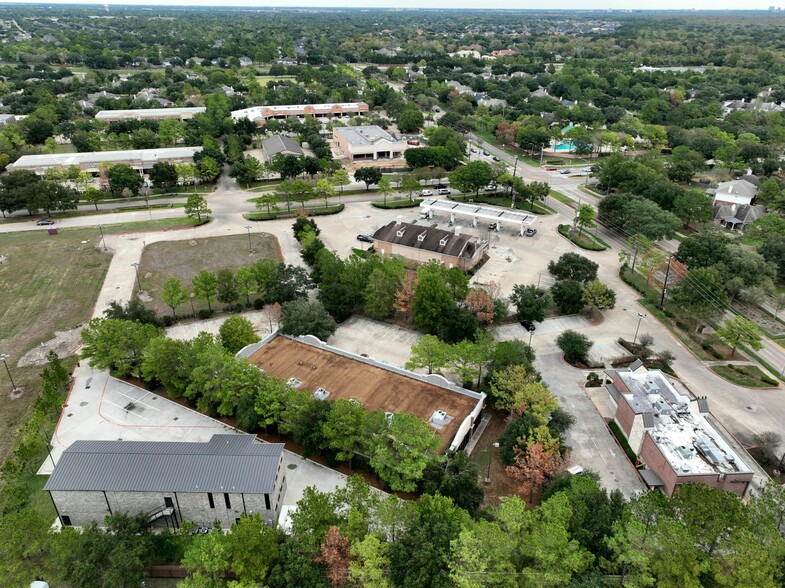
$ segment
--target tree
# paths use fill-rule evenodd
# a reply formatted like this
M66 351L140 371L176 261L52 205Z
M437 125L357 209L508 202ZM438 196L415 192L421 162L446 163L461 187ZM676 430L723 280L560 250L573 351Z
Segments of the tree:
M583 293L580 283L574 280L564 280L556 283L550 290L550 294L554 302L561 310L565 314L574 314L579 312L584 306Z
M596 279L597 276L598 264L579 254L570 252L562 255L556 262L550 261L548 265L548 269L551 274L555 276L557 280L573 280L583 283Z
M414 301L412 305L412 312L415 326L431 334L438 333L444 323L445 319L456 306L452 295L447 285L441 264L428 264L420 268L417 273L417 282Z
M585 335L572 330L568 330L561 333L556 341L557 345L564 355L566 361L573 364L579 363L588 364L588 354L593 344Z
M214 587L219 586L221 581L229 567L231 555L226 537L218 527L211 532L203 535L197 535L184 551L180 564L189 571L188 584L189 588Z
M351 549L352 560L349 564L349 578L352 583L360 588L393 588L387 576L387 569L389 565L387 554L389 543L382 543L375 535L369 534L361 541L353 543Z
M672 291L672 300L678 306L685 316L693 318L699 322L713 321L718 319L724 315L727 302L725 294L725 283L719 271L714 268L699 268L691 269L687 277L683 279Z
M181 305L187 302L189 298L189 291L184 287L179 279L175 277L171 277L166 280L163 285L161 297L163 302L172 308L173 318L176 318L176 307Z
M206 270L201 270L192 280L192 286L195 296L206 301L208 305L208 311L212 313L211 300L217 295L217 287L218 283L216 277L210 272Z
M410 201L414 201L414 197L419 192L421 188L420 183L416 178L407 175L404 179L399 186L399 190L406 194L409 197Z
M478 484L478 472L477 467L469 458L465 451L448 451L444 457L437 457L426 467L420 487L422 492L431 495L440 495L452 499L456 506L465 510L474 516L484 500L484 493Z
M468 293L465 300L466 307L470 310L476 319L478 324L484 326L493 322L495 310L494 301L488 293L483 288L473 288Z
M295 586L306 586L314 588L325 588L330 585L322 573L320 568L309 555L304 553L298 541L294 539L287 539L280 546L278 560L271 570L267 582L268 588L289 588Z
M187 216L192 219L195 217L198 223L202 223L202 216L209 219L209 215L212 214L212 210L208 207L206 199L200 193L193 193L188 196L184 209Z
M104 192L95 188L90 187L82 195L82 199L87 202L94 205L96 210L98 210L98 206L104 199Z
M259 341L260 337L256 334L252 323L247 319L239 315L233 315L223 322L219 330L219 334L223 347L227 349L230 353L235 354L248 345Z
M226 304L230 304L236 302L240 296L237 287L234 274L230 268L221 268L216 275L216 297L218 301Z
M529 502L533 501L534 492L543 486L545 482L563 467L563 460L557 448L545 449L540 442L528 443L524 451L521 447L516 448L516 454L513 465L508 466L504 469L510 477L522 484L518 490L519 494L529 493Z
M416 344L412 346L410 358L405 365L405 369L410 370L427 367L429 375L439 370L447 365L448 360L450 353L450 348L449 344L443 342L433 335L424 335Z
M164 333L154 325L125 320L94 318L81 333L81 337L83 345L82 356L91 360L89 365L102 369L109 369L119 377L135 374L142 359L142 353L150 340Z
M402 314L407 321L412 320L413 309L413 305L416 299L416 290L418 282L418 278L415 272L410 271L406 275L401 286L395 295L394 307L395 311Z
M238 581L250 584L256 584L263 583L272 565L278 560L279 544L282 540L280 531L264 523L258 512L251 515L243 515L231 528L231 532L226 535L225 539L230 555L230 561L229 568L235 575Z
M711 220L713 213L713 208L711 199L704 194L696 190L687 190L675 198L673 211L682 221L685 228L694 223L703 223Z
M137 195L143 184L143 179L140 174L129 165L125 164L115 164L108 167L107 173L109 188L114 197L121 193L127 188L133 195Z
M732 348L732 358L738 346L743 345L747 345L755 351L762 349L762 332L758 326L748 319L742 316L735 316L726 320L722 326L716 330L716 336Z
M257 180L262 174L262 165L259 160L251 156L246 155L236 161L232 166L229 173L230 177L235 178L238 183L248 185L252 182Z
M392 187L390 179L386 177L384 177L378 181L377 191L382 194L384 204L386 204L388 198L394 191Z
M366 190L369 190L371 184L377 184L382 180L383 176L382 170L380 168L372 167L368 167L364 168L360 168L354 172L354 176L355 180L364 182L366 185Z
M336 192L334 185L331 180L327 179L321 179L316 182L315 190L315 194L319 197L323 199L325 204L325 208L329 207L328 206L329 198L335 196Z
M431 428L426 421L410 414L394 413L389 419L387 431L375 441L369 464L392 490L411 492L416 489L416 485L429 461L431 454L437 449L439 442Z
M348 171L342 168L337 170L333 173L332 180L333 184L339 186L341 194L343 193L343 186L349 184L350 180Z
M550 297L546 291L540 289L534 285L529 285L515 284L513 288L512 292L509 298L511 303L516 307L517 316L520 321L541 322L545 317L545 313L551 302Z
M399 114L397 121L398 130L402 133L418 133L424 124L424 118L422 113L415 103L410 102L406 104Z
M323 564L326 568L326 575L333 586L344 585L347 576L350 559L349 546L349 542L348 538L342 535L339 528L333 525L329 529L320 550L315 559L316 563Z
M482 188L490 183L493 179L493 171L491 167L487 162L481 161L474 161L458 168L449 174L450 183L462 192L467 193L473 193L477 196Z
M335 458L339 461L347 461L351 464L353 457L360 453L368 447L370 440L366 437L364 424L366 413L362 406L356 401L344 399L337 399L332 405L326 420L322 426L322 432L328 447L336 452Z
M278 202L278 195L273 192L263 194L257 198L256 206L257 210L261 210L266 208L268 215L272 215L272 209L278 210L277 204Z
M583 305L598 310L608 310L613 309L615 305L616 295L614 291L600 281L596 279L587 283L584 287L582 295Z
M51 541L48 528L51 521L47 522L42 515L32 508L27 508L6 513L0 520L0 536L2 540L0 552L0 568L5 582L11 585L23 586L28 584L31 578L45 568L45 558L48 554L48 548ZM6 491L10 489L7 484Z
M201 179L208 182L213 182L221 175L221 168L217 161L213 157L205 156L198 162L198 174Z
M173 164L166 162L156 162L153 166L149 173L149 177L155 187L164 189L168 189L176 185L179 178L179 175L176 168Z
M579 230L579 236L581 235L584 228L590 228L595 226L594 222L596 214L594 207L588 204L582 204L577 208L575 219L575 224Z
M310 302L304 299L296 299L283 304L281 316L281 331L286 334L297 336L309 334L315 336L325 342L335 331L337 327L335 321L326 310L321 302Z
M536 358L534 350L526 343L518 339L514 339L510 341L498 341L495 346L490 365L489 372L492 374L509 366L518 365L526 366L529 371L534 372L533 364Z
M674 233L682 224L679 218L674 214L661 208L653 201L646 199L633 199L624 205L623 211L626 218L622 228L628 234L641 234L652 240L658 240L664 238L672 238Z
M726 246L730 241L726 234L718 230L708 230L691 234L685 239L681 241L675 255L678 260L683 263L691 270L712 266L727 259L727 251Z
M368 277L363 295L364 302L363 306L365 313L374 318L387 318L393 313L396 293L400 287L406 272L402 262L395 258L384 259L382 266L374 268Z
M552 392L537 380L536 376L524 365L514 365L495 372L492 378L490 388L490 395L496 407L506 412L514 412L534 414L544 423L549 415L558 407L558 403Z
M621 262L630 266L631 271L634 271L637 260L640 255L644 255L653 249L654 245L646 236L639 234L629 235L626 244L626 248L619 253L619 257Z

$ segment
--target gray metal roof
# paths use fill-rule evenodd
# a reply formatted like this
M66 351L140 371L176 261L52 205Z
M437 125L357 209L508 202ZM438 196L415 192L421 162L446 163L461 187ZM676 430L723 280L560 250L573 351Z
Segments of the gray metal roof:
M254 435L215 435L207 442L89 441L77 441L64 451L44 489L48 491L198 492L270 493L274 491L277 470L284 445L255 442Z
M198 114L206 111L206 107L175 107L171 108L133 109L107 110L103 110L95 114L95 120L110 120L130 118L133 119L153 119L161 117L176 117L185 114Z
M298 155L303 155L303 151L299 144L291 137L283 135L274 135L262 142L262 147L266 156L270 158L274 157L277 154L287 152Z
M159 161L166 161L172 159L185 159L192 158L197 152L201 151L203 147L174 147L172 148L92 152L25 155L9 166L9 169L20 169L55 166L85 165L107 163L126 162L141 163L147 166Z

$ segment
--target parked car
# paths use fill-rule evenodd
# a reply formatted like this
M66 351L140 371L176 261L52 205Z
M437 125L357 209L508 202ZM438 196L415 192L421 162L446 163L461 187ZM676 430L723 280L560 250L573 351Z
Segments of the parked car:
M560 174L565 175L572 173L573 172L569 169L564 169L559 172Z
M483 149L482 153L484 156L488 156L491 154L488 151L484 150Z
M418 140L407 140L407 144L410 145L414 146L418 146L420 145L420 141Z
M56 221L49 219L44 219L37 221L36 225L41 226L45 226L54 225Z
M557 171L558 169L559 168L553 167L546 167L546 171Z
M433 196L433 192L432 191L428 189L423 189L425 190L422 190L420 195L424 197L427 196Z
M496 184L492 183L487 185L483 188L483 190L488 191L495 191L497 188Z
M443 189L448 187L447 184L441 183L437 183L434 187L437 189Z
M521 325L528 331L533 333L536 329L536 327L533 322L526 320L521 320Z
M438 194L441 195L450 195L451 193L450 189L446 188L442 188L438 189Z
M477 149L473 148L470 148L470 152L473 153L478 153Z
M582 172L587 173L591 173L592 169L591 167L584 167L583 169L582 167Z
M492 159L495 162L499 162L500 160L497 156L493 156Z
M373 236L365 234L361 234L357 235L357 240L364 242L371 243L375 242Z
M532 237L537 234L537 229L531 228L527 228L524 233L524 235L528 237Z
M497 230L498 226L498 224L494 222L488 224L488 229L491 230Z

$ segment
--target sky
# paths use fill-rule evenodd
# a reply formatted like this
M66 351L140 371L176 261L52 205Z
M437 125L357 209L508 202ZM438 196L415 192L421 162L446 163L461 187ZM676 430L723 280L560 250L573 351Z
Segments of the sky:
M688 9L703 10L766 10L772 5L785 8L785 0L752 0L742 3L735 0L549 0L546 4L539 0L344 0L225 0L218 5L223 6L264 7L335 7L358 8L368 7L381 8L433 8L500 9L567 10L605 9L682 10ZM34 0L34 3L47 5L78 4L138 5L217 6L216 0L164 0L157 4L148 0ZM30 3L30 0L6 0L2 3Z

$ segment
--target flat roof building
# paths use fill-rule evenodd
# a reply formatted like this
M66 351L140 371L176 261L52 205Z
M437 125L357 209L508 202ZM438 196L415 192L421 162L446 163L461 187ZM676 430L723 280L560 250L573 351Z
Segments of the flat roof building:
M81 170L97 174L102 163L114 164L121 163L127 164L139 171L151 169L156 162L181 163L192 163L194 155L203 147L175 147L170 148L135 150L71 153L24 155L8 167L13 170L23 169L42 174L48 169L67 167L74 165L78 166Z
M485 244L475 237L460 233L460 227L456 227L455 231L448 231L431 226L427 226L397 221L392 221L373 233L374 250L381 255L396 255L424 263L433 260L438 260L449 268L456 267L464 271L471 269L480 261L485 250Z
M83 526L94 521L103 527L105 516L121 513L147 516L151 524L179 528L185 520L210 528L215 520L220 520L223 528L228 528L243 514L259 513L268 524L277 521L286 484L283 463L283 444L258 443L254 435L215 435L207 442L105 441L76 441L64 451L44 488L50 494L61 526Z
M746 464L740 452L734 449L720 425L709 412L708 401L705 397L697 398L680 382L658 370L649 370L638 360L628 368L605 371L605 386L616 405L615 420L626 436L631 448L646 467L641 473L649 487L657 487L670 496L679 485L700 483L732 492L744 497L753 478L753 472Z
M334 117L341 118L364 113L369 111L369 105L363 102L355 102L353 103L334 103L302 105L266 105L253 107L232 111L231 115L234 120L245 118L256 122L259 127L263 126L268 120L275 119L284 120L289 117L299 117L312 116L317 119Z
M429 422L440 442L440 451L464 448L480 421L486 394L473 392L451 383L440 375L426 375L418 374L365 357L332 347L312 336L294 338L276 333L243 350L238 354L268 374L288 382L291 387L310 391L315 397L332 401L339 398L358 401L367 411L379 410L389 413L410 413Z
M191 119L195 115L206 111L206 107L172 107L170 108L134 109L112 110L104 110L96 113L95 119L107 122L117 121L130 119L135 120L158 120L171 119L186 120Z
M339 149L342 156L346 157L353 161L388 159L400 159L408 145L401 137L395 136L378 126L368 125L369 126L339 127L333 127L333 140Z

